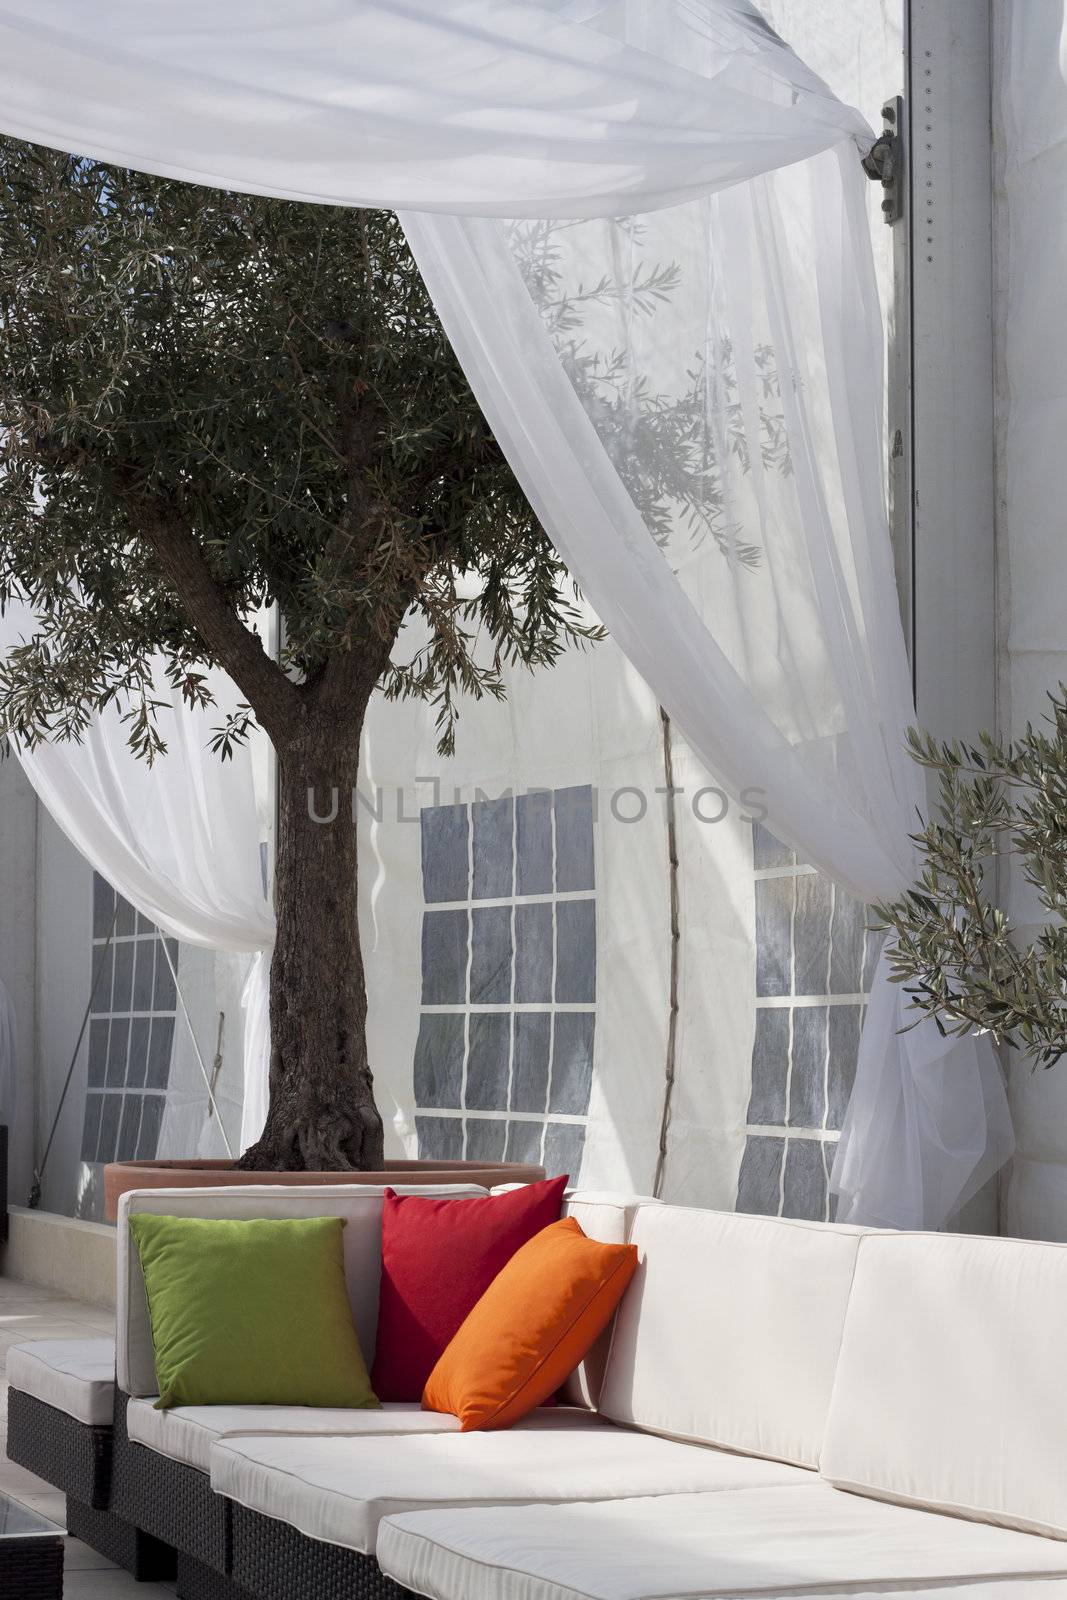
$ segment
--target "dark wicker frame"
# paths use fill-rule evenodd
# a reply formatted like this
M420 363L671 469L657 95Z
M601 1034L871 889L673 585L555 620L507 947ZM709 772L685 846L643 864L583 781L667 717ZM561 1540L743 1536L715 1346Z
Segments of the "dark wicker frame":
M208 1474L129 1440L126 1424L127 1395L117 1388L113 1448L111 1511L124 1521L223 1576L230 1572L231 1523L230 1502L212 1491Z
M68 1496L66 1514L68 1532L129 1573L138 1581L166 1581L174 1579L177 1569L176 1553L173 1548L121 1519L109 1511L91 1508Z
M96 1426L83 1423L32 1395L16 1389L9 1389L7 1451L10 1459L55 1486L87 1507L102 1509L108 1507L112 1473L112 1430L110 1426Z
M239 1591L257 1596L257 1600L406 1600L410 1593L384 1574L374 1557L308 1537L282 1521L254 1512L234 1502L232 1506L232 1577Z
M0 1541L0 1593L15 1596L20 1600L62 1600L64 1546L59 1535L54 1539L43 1537L24 1540L16 1539Z
M172 1548L109 1511L113 1461L113 1429L109 1426L84 1424L24 1391L9 1389L7 1456L66 1494L68 1532L141 1580L163 1580L175 1577L175 1554Z
M126 1423L127 1395L116 1390L114 1429L84 1425L22 1391L10 1391L9 1456L66 1492L68 1531L144 1582L177 1578L179 1600L406 1600L409 1593L384 1575L374 1557L312 1539L283 1522L248 1510L213 1492L208 1474L129 1440ZM52 1600L61 1590L27 1587L18 1568L25 1600Z
M231 1577L226 1576L186 1555L179 1554L177 1566L177 1590L178 1600L259 1600L246 1590L238 1587Z

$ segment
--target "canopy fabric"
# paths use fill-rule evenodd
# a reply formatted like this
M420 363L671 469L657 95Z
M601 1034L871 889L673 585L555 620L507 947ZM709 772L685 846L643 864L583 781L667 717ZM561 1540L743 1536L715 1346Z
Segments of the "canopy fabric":
M746 0L577 0L519 5L508 0L293 4L112 3L87 31L77 0L0 2L0 123L9 134L199 182L319 201L396 207L440 315L485 412L536 510L598 614L712 771L734 792L762 790L773 830L863 900L898 893L916 868L909 834L922 789L902 746L913 708L893 580L883 478L881 331L858 152L871 133L791 52ZM931 1022L902 1035L907 1003L880 967L861 1047L856 1087L834 1174L843 1220L937 1227L1011 1151L1006 1102L989 1040L942 1041ZM722 551L715 578L690 553L708 539Z
M816 152L844 137L870 139L864 119L833 97L772 32L748 0L720 0L693 8L711 53L698 72L634 48L616 26L625 9L614 0L359 0L235 0L222 7L209 0L111 0L88 17L79 0L5 0L0 6L0 59L4 131L27 140L197 183L324 203L480 214L585 217L668 206Z
M254 956L245 996L244 1075L246 1086L266 1083L269 1049L266 985L275 921L264 891L259 825L249 752L243 747L224 763L210 752L211 729L240 701L236 689L223 673L210 675L215 708L192 708L168 686L162 667L156 676L156 698L168 706L161 728L168 750L150 766L132 753L118 703L94 717L81 742L15 743L20 763L43 805L86 860L148 920L177 940L211 949L235 951ZM11 604L0 621L0 651L33 637L34 623L30 607ZM243 1125L265 1109L246 1089Z

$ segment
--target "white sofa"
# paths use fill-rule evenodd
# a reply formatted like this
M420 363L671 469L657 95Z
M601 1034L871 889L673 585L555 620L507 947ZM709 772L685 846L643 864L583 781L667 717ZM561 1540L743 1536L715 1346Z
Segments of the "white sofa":
M1067 1313L1067 1247L972 1237L877 1232L662 1206L636 1197L572 1194L567 1205L591 1235L636 1243L641 1263L607 1339L567 1388L569 1405L543 1409L508 1433L458 1435L453 1421L403 1406L358 1413L223 1407L154 1412L152 1357L143 1282L126 1221L131 1210L225 1216L345 1214L346 1268L356 1323L370 1360L376 1319L380 1194L356 1189L156 1192L126 1196L119 1219L118 1376L131 1440L201 1473L233 1505L335 1550L373 1557L398 1585L441 1600L647 1600L678 1596L953 1596L966 1600L1067 1597L1067 1393L1060 1356Z
M631 1226L643 1263L620 1312L600 1400L600 1413L633 1429L699 1441L706 1452L733 1450L795 1465L789 1481L769 1486L726 1486L720 1493L639 1495L597 1503L423 1510L384 1518L375 1548L383 1570L405 1587L445 1600L494 1595L509 1600L640 1600L657 1595L963 1594L966 1600L1067 1593L1067 1399L1059 1354L1067 1296L1067 1250L1060 1246L955 1236L878 1233L640 1206Z
M118 1389L129 1397L125 1421L130 1439L202 1470L210 1470L212 1444L222 1436L246 1439L262 1435L351 1437L366 1442L377 1437L458 1433L457 1419L422 1411L417 1404L388 1404L378 1411L340 1411L311 1408L245 1407L195 1407L155 1410L156 1385L149 1315L143 1275L127 1221L132 1213L240 1218L328 1215L343 1216L345 1270L355 1325L369 1366L374 1356L381 1260L381 1218L384 1191L376 1186L356 1186L140 1191L122 1197L118 1222L116 1377ZM572 1192L565 1205L590 1235L608 1242L624 1242L640 1197ZM599 1425L590 1408L602 1378L609 1343L606 1337L569 1382L566 1398L571 1405L558 1411L592 1430ZM452 1201L483 1196L489 1191L473 1186L450 1185L397 1191Z

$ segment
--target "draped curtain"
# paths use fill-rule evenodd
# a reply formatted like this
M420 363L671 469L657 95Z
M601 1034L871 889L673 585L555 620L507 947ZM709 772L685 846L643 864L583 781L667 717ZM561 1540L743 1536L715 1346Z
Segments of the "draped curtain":
M312 200L394 206L467 376L527 495L600 617L707 764L731 792L763 790L771 828L823 872L864 900L897 894L916 869L909 835L923 791L902 744L913 709L893 579L883 481L882 344L860 158L871 133L786 47L747 0L479 0L205 4L112 2L88 29L75 0L0 2L0 125L19 136L197 182ZM854 1092L833 1173L840 1219L903 1226L939 1226L1010 1154L1011 1134L999 1071L988 1039L944 1040L929 1021L906 1033L907 1002L880 964L864 1030ZM712 542L721 558L714 567L692 555Z
M275 920L265 895L260 847L260 829L249 753L245 747L224 763L210 752L211 730L240 699L234 686L223 673L210 674L216 707L194 710L168 687L162 670L156 674L156 697L167 705L159 724L168 749L151 767L133 755L117 704L95 717L81 742L46 742L16 748L21 765L43 805L90 865L151 922L180 942L254 956L244 994L244 1104L241 1134L246 1143L257 1137L263 1123L269 1052L269 1024L266 995ZM0 650L33 636L34 623L29 607L10 606L0 622Z

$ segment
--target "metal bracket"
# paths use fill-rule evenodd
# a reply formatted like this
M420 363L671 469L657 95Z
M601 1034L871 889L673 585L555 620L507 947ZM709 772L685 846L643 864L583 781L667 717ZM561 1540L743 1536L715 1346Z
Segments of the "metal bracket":
M904 216L905 190L904 186L905 168L903 97L895 96L882 107L883 132L861 163L868 178L882 183L885 194L882 203L883 218L890 226Z

